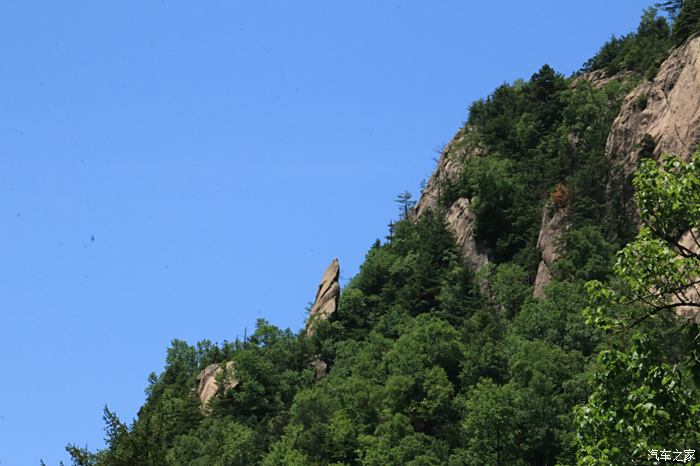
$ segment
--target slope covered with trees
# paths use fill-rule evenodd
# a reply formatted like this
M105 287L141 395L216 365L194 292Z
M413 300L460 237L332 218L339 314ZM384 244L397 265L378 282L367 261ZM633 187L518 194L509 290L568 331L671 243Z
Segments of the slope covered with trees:
M469 108L467 142L483 148L481 156L466 158L458 178L442 183L437 207L450 206L457 198L469 198L475 214L473 238L488 254L490 264L475 271L464 261L441 208L419 216L409 215L410 198L401 196L400 215L385 240L372 245L359 272L342 291L337 311L327 320L318 322L312 335L280 329L261 319L251 337L218 345L205 340L193 346L175 340L167 352L165 371L150 375L146 402L133 422L125 423L105 407L106 449L95 453L71 444L67 447L75 465L495 465L640 464L647 461L648 449L696 449L700 441L699 341L697 324L679 321L674 309L699 303L683 291L695 285L700 272L698 250L680 240L700 224L700 158L687 162L674 158L646 161L635 179L636 194L643 227L639 233L607 189L612 168L605 154L606 139L625 95L638 83L652 76L670 50L700 28L700 2L665 1L666 17L653 8L645 12L636 32L611 40L576 75L567 78L545 65L527 81L505 84ZM532 298L532 287L540 257L537 244L543 206L549 203L566 210L569 221L545 296ZM197 375L208 365L232 360L238 385L221 390L203 410L195 391ZM329 365L324 377L318 378L312 363L320 359Z

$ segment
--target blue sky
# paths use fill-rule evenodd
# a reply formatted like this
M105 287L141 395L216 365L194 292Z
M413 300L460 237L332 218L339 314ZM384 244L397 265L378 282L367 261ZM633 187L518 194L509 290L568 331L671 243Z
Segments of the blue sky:
M171 339L224 341L237 338L261 316L282 327L300 328L322 272L333 257L339 257L343 283L355 274L371 242L386 235L386 225L397 216L396 194L407 189L415 194L434 166L435 148L447 142L466 118L468 105L505 81L528 77L546 62L567 75L580 67L611 34L631 32L648 1L621 0L464 2L372 1L198 1L45 2L20 0L0 3L0 374L0 465L53 465L68 458L62 449L68 441L94 448L102 446L102 407L106 402L122 419L131 420L142 403L149 372L160 371Z

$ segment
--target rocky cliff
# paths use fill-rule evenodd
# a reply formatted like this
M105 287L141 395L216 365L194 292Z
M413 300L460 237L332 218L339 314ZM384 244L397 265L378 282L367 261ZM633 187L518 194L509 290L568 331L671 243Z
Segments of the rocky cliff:
M609 198L619 197L631 221L638 225L639 220L633 198L632 177L644 158L656 158L665 153L673 153L687 160L697 148L700 141L700 35L695 34L688 39L685 44L673 51L660 67L653 81L644 82L627 95L620 113L614 122L606 147L606 155L613 163L614 169L608 189ZM700 322L700 313L697 309L699 293L696 285L680 293L675 301L693 304L679 307L676 312L684 319ZM692 231L688 231L679 242L695 254L698 250L698 245Z
M608 196L620 195L629 213L635 218L633 201L632 178L639 165L641 159L648 157L656 158L663 153L671 152L688 159L700 141L700 36L692 36L683 46L674 50L664 62L653 80L643 82L626 96L621 110L614 122L606 144L606 155L613 164L613 171Z
M475 157L484 154L484 150L478 143L472 128L464 127L458 131L449 143L443 148L435 170L428 180L415 207L409 217L415 219L431 211L437 211L441 206L441 200L445 186L458 181L461 175L464 163L469 157ZM445 210L445 219L448 226L454 235L463 257L474 271L489 263L488 257L481 247L474 240L473 233L475 218L468 199L460 197Z
M435 170L428 180L412 213L413 218L419 217L432 210L437 208L445 185L457 181L461 174L465 160L471 156L483 153L477 144L473 130L468 127L461 128L442 150Z
M642 82L625 97L620 111L613 123L606 143L605 154L611 166L607 195L610 203L616 198L621 200L631 222L636 222L632 185L632 177L643 157L658 157L661 153L672 152L688 159L700 141L700 35L694 35L683 45L672 51L662 64L653 80ZM473 237L475 218L469 199L459 198L448 206L440 206L446 186L459 180L465 160L471 157L485 155L489 150L480 146L474 129L467 126L459 131L442 151L435 170L422 192L410 218L417 218L429 211L441 208L449 227L452 231L465 261L474 271L489 263L489 258ZM537 245L541 258L535 279L533 296L543 297L545 287L551 279L550 268L559 255L559 243L563 234L569 226L566 210L554 207L548 202L543 208L542 219ZM629 72L609 77L603 69L579 76L571 81L571 86L576 86L583 81L589 82L596 88L601 88L614 80L621 81L631 78Z

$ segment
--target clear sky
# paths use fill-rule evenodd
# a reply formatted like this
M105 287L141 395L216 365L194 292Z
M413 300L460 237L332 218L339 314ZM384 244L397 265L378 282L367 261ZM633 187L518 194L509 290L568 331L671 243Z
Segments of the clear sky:
M149 371L161 371L170 339L232 341L263 316L278 326L299 329L324 268L337 255L344 284L355 273L372 241L386 235L386 225L397 216L396 194L407 189L415 194L434 166L435 148L447 142L466 118L468 105L503 82L531 76L544 62L569 75L612 35L633 31L648 0L534 1L218 1L124 0L116 2L7 0L0 3L0 375L0 462L1 466L52 465L68 458L63 449L68 441L92 448L103 446L102 406L106 403L124 420L132 420L143 401Z

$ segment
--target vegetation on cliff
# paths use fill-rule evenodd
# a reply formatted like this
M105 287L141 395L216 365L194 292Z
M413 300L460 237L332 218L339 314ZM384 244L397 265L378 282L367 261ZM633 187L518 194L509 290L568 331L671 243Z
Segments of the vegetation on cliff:
M105 407L106 449L95 453L71 444L67 446L75 465L477 465L634 464L647 460L647 449L692 449L700 443L697 324L679 322L673 310L681 305L672 297L694 283L700 264L697 250L677 248L680 236L700 223L700 160L646 161L636 179L636 193L644 226L638 235L607 186L612 168L605 154L606 139L624 98L635 84L653 74L674 43L696 31L695 2L667 2L671 21L648 9L635 33L609 41L578 75L567 78L545 65L527 81L505 84L469 108L467 143L481 148L479 156L467 157L459 178L442 183L438 208L415 218L408 215L409 198L402 195L399 219L392 224L387 238L372 245L359 272L342 291L337 311L327 320L318 322L312 335L280 329L261 319L254 333L242 341L195 345L175 340L167 353L165 371L150 375L146 402L133 422L126 424ZM571 221L544 297L532 298L532 286L541 253L536 248L543 206L554 203ZM443 216L444 210L459 198L468 198L475 214L474 239L489 255L490 263L476 272L465 263ZM197 374L210 364L232 361L238 383L233 389L222 389L204 411L195 392ZM312 365L316 359L328 364L327 374L318 380Z

